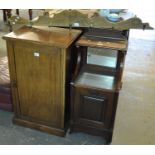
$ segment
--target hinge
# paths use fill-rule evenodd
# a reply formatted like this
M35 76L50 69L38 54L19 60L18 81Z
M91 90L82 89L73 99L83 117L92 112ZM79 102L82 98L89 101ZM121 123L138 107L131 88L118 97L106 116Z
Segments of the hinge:
M11 83L12 87L17 88L17 84L15 80L14 79Z

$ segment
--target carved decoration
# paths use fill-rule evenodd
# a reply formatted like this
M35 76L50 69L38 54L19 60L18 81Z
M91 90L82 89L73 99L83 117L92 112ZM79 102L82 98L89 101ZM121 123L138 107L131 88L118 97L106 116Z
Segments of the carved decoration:
M51 15L53 16L51 16L47 13L43 14L45 15L40 16L35 19L31 21L25 19L18 16L18 18L15 16L11 17L10 19L10 23L13 24L20 24L31 25L29 26L35 25L44 26L44 25L48 26L67 27L85 27L104 28L110 28L119 30L138 29L152 29L154 28L150 27L148 23L142 23L141 19L140 19L136 17L132 17L128 19L119 21L120 22L111 22L105 17L101 17L97 12L90 16L87 14L81 13L80 10L64 10L57 13Z

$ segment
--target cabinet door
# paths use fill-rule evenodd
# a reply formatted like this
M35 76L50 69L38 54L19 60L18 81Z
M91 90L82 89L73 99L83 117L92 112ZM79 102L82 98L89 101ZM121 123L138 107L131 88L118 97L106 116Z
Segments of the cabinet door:
M29 43L29 44L20 43L16 43L14 48L15 54L16 69L17 79L17 85L19 97L21 116L30 120L37 122L39 122L57 127L63 127L64 117L63 119L64 111L64 84L63 67L64 63L62 58L61 49L54 47L48 47Z
M113 98L113 94L108 93L104 93L100 91L96 90L77 89L75 87L75 93L76 95L74 99L74 120L75 122L85 126L89 126L102 129L104 128L108 128L110 125L111 120L112 116Z

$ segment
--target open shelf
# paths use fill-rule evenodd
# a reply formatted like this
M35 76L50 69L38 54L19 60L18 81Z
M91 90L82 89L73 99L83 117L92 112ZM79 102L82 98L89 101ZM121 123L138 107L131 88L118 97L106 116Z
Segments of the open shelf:
M91 87L92 88L100 89L112 91L117 91L118 87L118 86L115 76L107 75L96 74L87 72L82 72L82 74L81 72L75 81L74 84L77 86Z
M110 39L115 41L120 40L118 41L122 40L122 41L126 40L126 38L122 33L122 31L117 30L105 29L101 29L93 28L91 29L90 27L89 31L84 34L86 37L98 40Z
M127 40L125 39L124 38L119 40L119 39L103 37L102 38L97 36L91 37L93 36L86 35L84 34L76 43L76 45L81 46L91 47L102 48L114 49L119 50L125 51L127 48Z

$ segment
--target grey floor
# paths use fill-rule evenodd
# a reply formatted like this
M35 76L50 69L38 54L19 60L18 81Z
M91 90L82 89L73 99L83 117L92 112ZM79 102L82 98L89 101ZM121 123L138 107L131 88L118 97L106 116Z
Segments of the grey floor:
M27 128L26 128L12 124L12 121L13 113L8 112L0 110L0 144L3 145L17 145L15 144L24 145L85 145L100 145L105 144L105 140L101 137L88 135L89 134L79 133L73 133L71 134L67 133L65 137L60 137L48 134L38 131ZM0 57L6 56L6 47L5 42L1 37L5 34L9 32L7 27L4 23L2 17L2 11L0 10ZM20 15L26 18L29 18L27 10L20 10ZM42 11L35 10L34 12L33 10L33 17L36 17L37 15L42 13ZM13 11L14 15L15 11Z
M105 142L103 138L96 136L92 136L87 134L81 133L73 133L71 134L67 133L65 137L60 137L48 134L35 130L31 129L16 125L15 126L12 122L13 113L0 110L0 145L100 145L105 144Z

